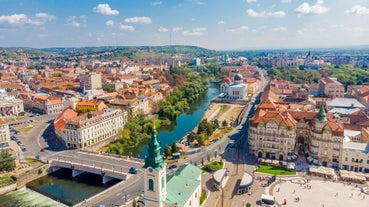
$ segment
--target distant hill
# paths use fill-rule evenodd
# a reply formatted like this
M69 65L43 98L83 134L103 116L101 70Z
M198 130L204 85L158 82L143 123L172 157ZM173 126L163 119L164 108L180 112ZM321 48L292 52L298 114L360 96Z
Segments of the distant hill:
M220 53L214 50L209 50L204 48L193 46L188 46L177 45L173 46L139 46L135 47L115 46L93 47L69 48L45 48L40 50L46 52L50 52L59 53L59 54L72 56L77 55L85 55L112 52L114 57L117 57L123 55L127 56L132 56L143 51L147 54L148 53L161 53L171 55L176 55L180 54L188 56L197 57L206 57L213 56Z

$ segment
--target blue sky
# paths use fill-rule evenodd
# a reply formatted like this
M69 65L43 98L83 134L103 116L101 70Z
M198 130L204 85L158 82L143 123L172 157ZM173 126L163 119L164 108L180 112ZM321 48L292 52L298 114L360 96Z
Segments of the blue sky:
M52 47L112 46L171 45L169 44L192 45L219 50L238 49L293 48L335 47L363 45L369 45L369 0L238 0L109 0L105 1L87 0L0 0L0 47L33 47L37 48Z

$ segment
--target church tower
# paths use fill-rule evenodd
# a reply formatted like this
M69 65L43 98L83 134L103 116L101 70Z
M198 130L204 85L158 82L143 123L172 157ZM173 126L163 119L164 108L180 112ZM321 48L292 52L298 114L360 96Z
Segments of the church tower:
M315 120L315 127L317 131L322 132L323 128L327 123L328 121L327 119L325 110L323 104L322 106L321 104L320 109Z
M167 193L166 190L166 165L160 153L161 148L158 142L157 137L157 132L155 128L154 128L151 136L151 140L148 147L148 155L145 160L145 164L143 168L145 168L144 183L144 187L145 197L144 199L145 207L163 207L164 205L163 203L166 198Z

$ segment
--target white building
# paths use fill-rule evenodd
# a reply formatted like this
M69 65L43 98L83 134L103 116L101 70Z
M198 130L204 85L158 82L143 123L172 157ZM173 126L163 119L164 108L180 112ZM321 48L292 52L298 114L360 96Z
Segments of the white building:
M238 74L237 74L234 76L233 83L230 83L230 81L228 79L222 82L221 86L220 87L220 92L225 94L225 97L223 98L232 99L246 99L248 90L247 89L247 84L244 84L242 75Z
M4 118L0 117L0 142L9 140L10 138L9 126L8 125L3 119Z
M18 99L13 96L8 96L8 95L5 89L0 89L0 115L3 116L9 116L18 115L19 113L24 111L24 107L23 102L21 99Z
M62 133L63 129L58 132L63 139L65 139L66 146L69 148L81 148L93 145L114 136L118 134L118 130L124 127L127 120L127 112L119 109L106 109L103 114L96 112L91 112L82 115L70 120L65 120L65 130L63 135ZM57 128L62 129L62 126Z
M369 144L367 143L362 143L352 142L346 139L347 140L343 142L343 150L341 160L341 167L342 169L354 171L359 172L369 173Z

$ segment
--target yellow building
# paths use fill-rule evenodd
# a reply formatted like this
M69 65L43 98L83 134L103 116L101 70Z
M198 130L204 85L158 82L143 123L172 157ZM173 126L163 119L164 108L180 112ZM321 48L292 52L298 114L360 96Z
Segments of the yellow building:
M102 101L94 100L82 100L78 102L77 101L76 107L76 111L79 112L84 112L82 113L93 111L98 111L104 109L108 108L107 107Z

